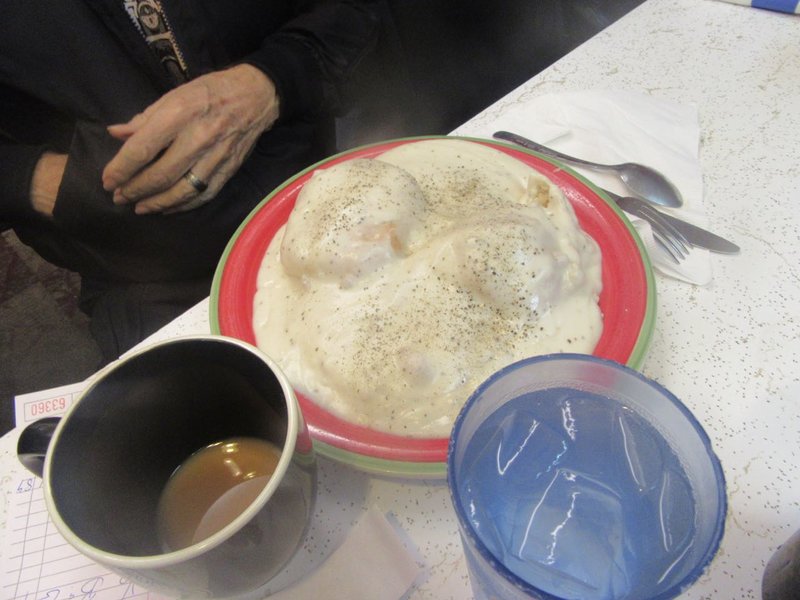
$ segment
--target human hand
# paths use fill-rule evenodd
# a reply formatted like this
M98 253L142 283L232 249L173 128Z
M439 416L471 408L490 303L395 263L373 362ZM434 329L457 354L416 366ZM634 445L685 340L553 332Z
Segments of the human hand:
M30 188L30 202L35 211L48 218L52 217L58 192L64 173L67 161L67 155L45 152L41 157L34 168Z
M229 69L203 75L169 92L126 123L109 126L108 131L113 137L126 141L105 168L102 177L104 189L112 192L116 204L135 203L136 214L183 211L196 208L213 198L238 169L263 131L271 127L279 115L279 103L274 84L264 73L250 65L239 65ZM208 187L202 192L189 181L189 172Z

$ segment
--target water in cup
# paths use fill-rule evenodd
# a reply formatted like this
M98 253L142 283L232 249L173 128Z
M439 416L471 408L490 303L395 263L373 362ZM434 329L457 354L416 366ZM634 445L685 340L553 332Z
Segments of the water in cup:
M456 490L474 530L486 546L513 573L537 588L562 598L590 600L652 597L675 583L669 577L689 552L695 531L695 499L684 468L662 435L636 412L603 395L558 387L522 395L505 403L478 426L463 455L463 474Z

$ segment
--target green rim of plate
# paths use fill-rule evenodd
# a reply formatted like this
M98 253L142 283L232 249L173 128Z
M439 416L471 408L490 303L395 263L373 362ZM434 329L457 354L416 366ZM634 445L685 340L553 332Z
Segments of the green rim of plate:
M318 440L314 439L313 444L315 451L329 459L352 466L363 472L375 475L393 477L402 477L418 479L446 479L446 462L405 462L371 457L347 451Z

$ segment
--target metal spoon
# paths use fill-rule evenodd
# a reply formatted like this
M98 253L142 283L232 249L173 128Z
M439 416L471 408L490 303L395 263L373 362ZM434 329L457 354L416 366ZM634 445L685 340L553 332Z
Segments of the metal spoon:
M494 138L508 141L563 161L595 170L613 172L636 194L642 198L655 204L670 207L680 207L683 203L681 195L675 186L661 173L649 167L635 163L627 163L612 165L595 163L569 156L516 134L505 131L498 131L493 134Z

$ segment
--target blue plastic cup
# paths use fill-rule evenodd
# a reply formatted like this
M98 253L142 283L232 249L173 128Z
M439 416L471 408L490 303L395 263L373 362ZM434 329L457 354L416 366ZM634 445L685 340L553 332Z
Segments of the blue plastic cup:
M447 475L475 598L570 600L668 599L676 597L698 579L717 552L724 530L726 503L724 474L706 433L688 409L661 385L618 363L586 355L558 354L524 359L492 375L471 396L456 419L448 448Z

